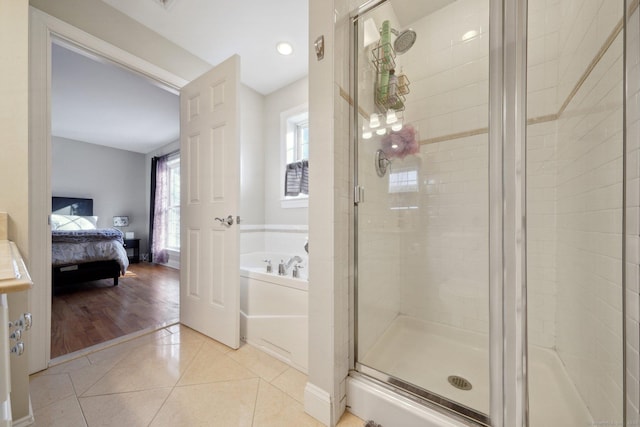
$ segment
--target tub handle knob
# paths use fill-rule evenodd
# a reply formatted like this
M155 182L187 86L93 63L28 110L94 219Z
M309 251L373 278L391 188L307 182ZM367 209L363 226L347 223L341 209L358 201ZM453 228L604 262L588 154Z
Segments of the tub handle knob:
M270 259L266 259L262 261L267 263L266 267L266 271L267 273L271 273L272 271L272 266L271 261Z
M305 268L302 265L298 264L296 264L293 269L292 273L292 277L295 278L299 278L299 269Z

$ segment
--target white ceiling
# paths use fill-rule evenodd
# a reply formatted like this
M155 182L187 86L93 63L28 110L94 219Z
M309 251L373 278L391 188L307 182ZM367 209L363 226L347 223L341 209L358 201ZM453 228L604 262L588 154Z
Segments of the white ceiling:
M307 75L308 71L308 0L170 0L168 11L160 5L161 0L102 0L188 51L213 65L219 64L236 53L241 57L241 79L243 83L265 95ZM282 40L293 44L293 54L285 57L277 53L276 44Z
M141 153L147 153L159 147L179 139L179 97L159 87L146 78L107 62L99 62L55 44L52 49L52 135Z

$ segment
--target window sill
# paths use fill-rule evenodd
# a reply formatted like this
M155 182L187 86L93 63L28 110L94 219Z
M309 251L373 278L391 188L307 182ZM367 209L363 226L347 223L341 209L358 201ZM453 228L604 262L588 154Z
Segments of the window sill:
M287 209L290 208L308 208L308 197L302 197L300 198L281 199L281 208Z

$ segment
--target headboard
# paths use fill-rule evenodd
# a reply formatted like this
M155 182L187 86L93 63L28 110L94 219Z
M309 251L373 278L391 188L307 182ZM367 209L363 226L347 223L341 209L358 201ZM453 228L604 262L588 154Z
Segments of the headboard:
M57 214L66 215L93 216L93 199L63 197L52 197L52 213Z

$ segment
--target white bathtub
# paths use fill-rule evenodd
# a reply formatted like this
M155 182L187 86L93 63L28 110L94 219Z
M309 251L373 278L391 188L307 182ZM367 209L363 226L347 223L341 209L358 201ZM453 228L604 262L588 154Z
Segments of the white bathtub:
M306 254L295 254L303 258L300 278L291 277L292 267L288 270L286 276L278 276L278 265L282 259L286 262L293 254L268 253L256 252L240 256L241 315L241 336L243 340L285 362L306 374L308 366L308 303L307 260ZM271 259L273 272L267 274L265 259Z

